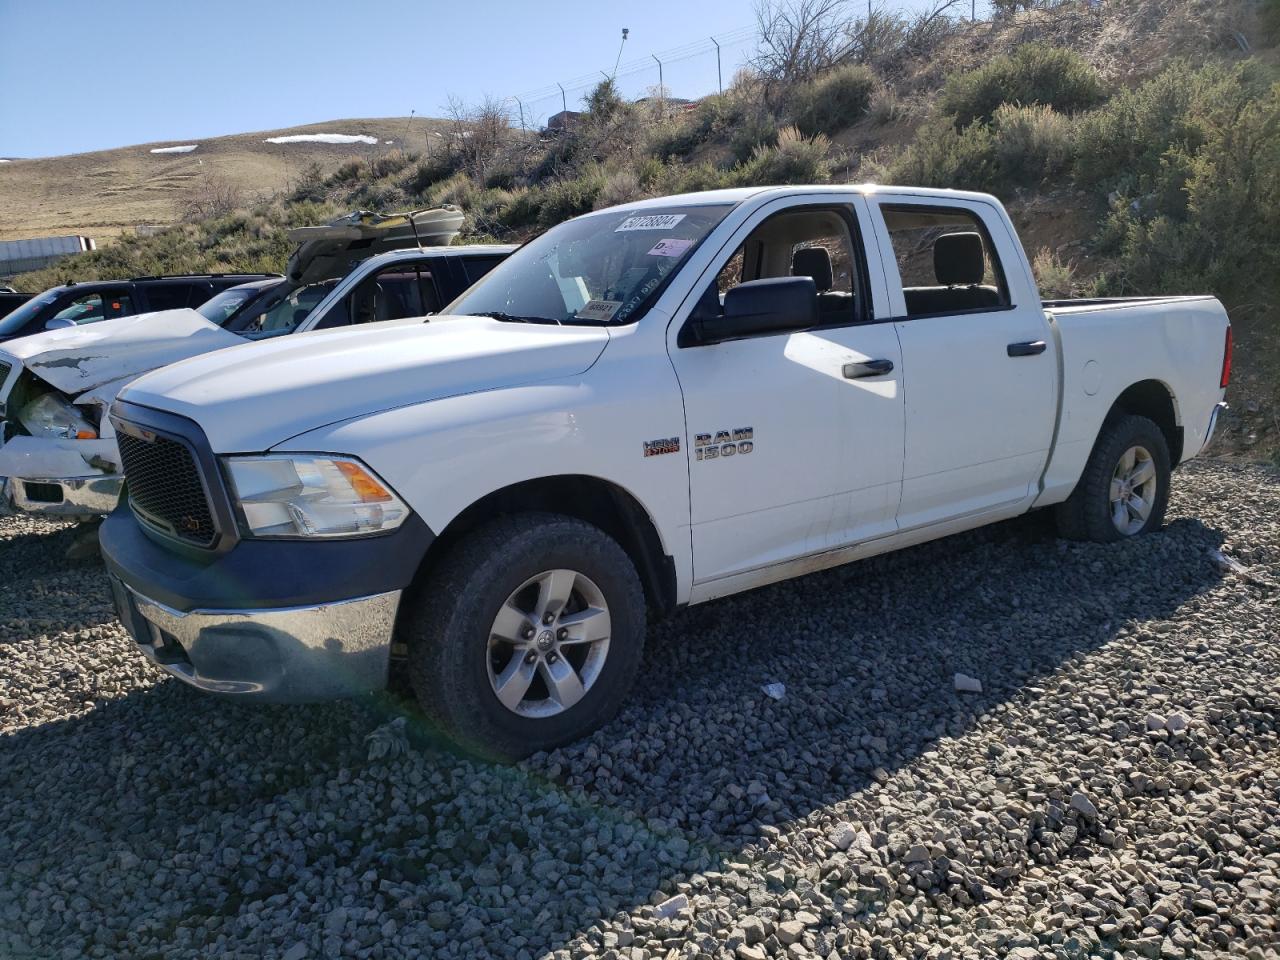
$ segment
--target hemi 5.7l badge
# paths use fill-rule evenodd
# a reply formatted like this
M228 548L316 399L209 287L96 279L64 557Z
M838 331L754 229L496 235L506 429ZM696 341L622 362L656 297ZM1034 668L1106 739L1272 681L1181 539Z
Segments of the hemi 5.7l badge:
M700 433L695 435L695 456L697 461L720 459L752 453L753 447L753 428L736 428L730 431L726 430L717 431L714 435L710 433Z
M646 441L643 442L644 457L650 457L664 454L677 453L680 451L680 438L677 436L668 438Z

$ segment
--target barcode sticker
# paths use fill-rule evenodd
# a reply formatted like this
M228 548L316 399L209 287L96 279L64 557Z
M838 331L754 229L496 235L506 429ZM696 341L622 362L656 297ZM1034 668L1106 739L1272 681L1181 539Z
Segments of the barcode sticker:
M622 301L590 300L576 312L575 317L581 319L604 321L611 320L622 305Z
M651 230L665 230L673 228L685 218L685 214L666 214L662 215L644 215L628 217L614 230L617 232Z

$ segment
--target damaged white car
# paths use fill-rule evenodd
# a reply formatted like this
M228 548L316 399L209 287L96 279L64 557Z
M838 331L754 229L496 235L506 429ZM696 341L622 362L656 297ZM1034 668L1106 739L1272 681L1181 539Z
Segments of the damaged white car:
M457 296L515 249L508 246L446 246L461 229L463 215L453 207L386 217L360 212L321 227L300 228L289 233L300 244L291 257L286 278L258 281L228 290L199 308L164 311L105 321L87 327L54 330L8 342L0 350L0 506L32 513L87 519L107 514L118 504L124 481L114 432L105 412L121 389L142 374L194 356L281 335L377 321L429 315Z

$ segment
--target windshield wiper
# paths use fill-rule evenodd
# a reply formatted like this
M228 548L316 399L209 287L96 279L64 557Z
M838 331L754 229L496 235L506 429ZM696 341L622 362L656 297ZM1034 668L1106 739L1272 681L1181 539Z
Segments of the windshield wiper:
M536 323L561 325L561 321L557 319L538 316L527 316L515 315L499 311L488 311L486 312L479 312L471 315L490 318L502 322Z

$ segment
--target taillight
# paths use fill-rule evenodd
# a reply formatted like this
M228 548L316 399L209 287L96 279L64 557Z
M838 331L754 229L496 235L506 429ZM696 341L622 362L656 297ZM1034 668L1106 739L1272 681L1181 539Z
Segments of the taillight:
M1233 341L1232 328L1229 323L1226 329L1225 340L1220 382L1220 387L1224 389L1229 385L1231 375L1233 348Z

